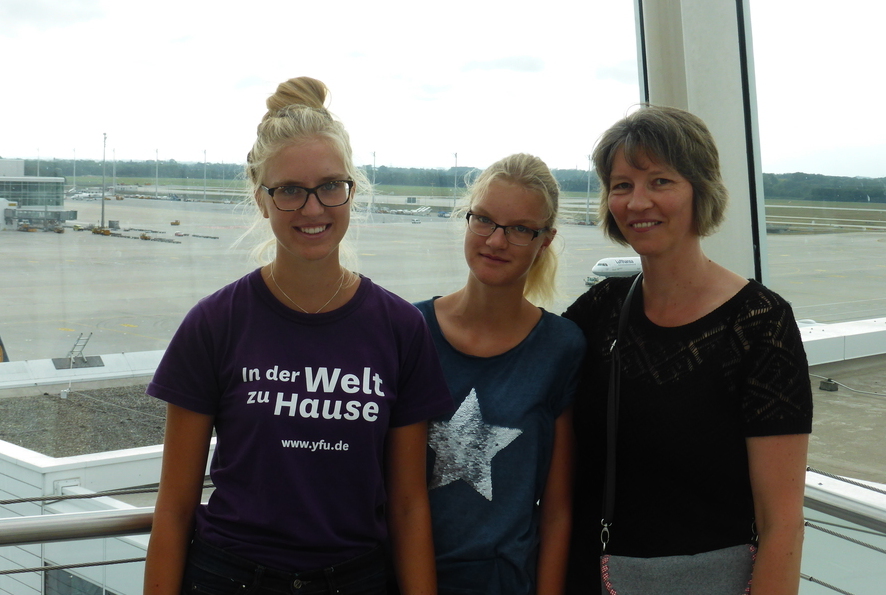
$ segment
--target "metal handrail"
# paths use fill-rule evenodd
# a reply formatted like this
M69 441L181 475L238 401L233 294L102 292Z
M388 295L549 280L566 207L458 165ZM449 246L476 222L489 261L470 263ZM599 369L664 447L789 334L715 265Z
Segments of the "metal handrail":
M826 514L882 535L886 535L886 508L881 504L882 496L879 500L860 497L855 494L841 493L841 490L813 485L808 476L805 488L804 506L809 509ZM886 553L884 549L862 540L827 528L807 519L805 526L824 533L830 536L882 554ZM867 490L876 498L876 494L886 495L884 489L808 467L807 471L857 488ZM818 578L801 573L802 579L819 585L842 595L854 595L852 593Z
M886 508L872 506L858 500L837 494L831 491L818 488L807 483L805 490L804 506L813 510L824 513L886 535Z
M20 498L0 500L0 506L5 506L13 504L40 502L59 502L68 500L87 499L92 499L104 497L113 497L123 495L128 495L150 493L158 493L158 485L149 487L131 488L125 488L86 493L78 494L65 494L61 495L55 494L24 498ZM201 487L205 490L209 490L215 487L210 481Z
M154 507L142 507L138 508L119 510L81 512L7 518L0 519L0 545L25 545L127 535L147 534L151 531Z
M868 549L886 555L886 548L882 548L862 540L828 528L813 521L805 520L804 525L806 527L811 528L831 536Z
M151 532L154 507L142 507L133 509L68 513L0 519L0 545L19 545L121 535L144 534ZM886 534L886 511L807 485L805 494L805 506L878 532Z
M25 545L117 536L146 534L151 532L154 510L153 506L120 510L65 513L0 519L0 546ZM868 504L863 501L806 483L804 506L886 535L886 508ZM847 591L823 582L819 578L803 575L803 579L826 587L836 592L851 595ZM84 565L116 564L142 561L143 557L130 559L88 563ZM6 570L0 574L26 572L46 570L46 568ZM880 551L877 547L848 538L852 542ZM881 490L860 484L856 485L877 491ZM834 534L835 537L847 539L844 535ZM810 468L811 472L829 475ZM68 565L72 568L81 565Z
M17 568L5 570L0 570L0 576L18 574L41 573L57 570L65 570L79 568L88 568L92 567L145 562L145 557L138 558L133 558L113 560L103 560L95 562L85 562L72 564L50 565L28 568Z

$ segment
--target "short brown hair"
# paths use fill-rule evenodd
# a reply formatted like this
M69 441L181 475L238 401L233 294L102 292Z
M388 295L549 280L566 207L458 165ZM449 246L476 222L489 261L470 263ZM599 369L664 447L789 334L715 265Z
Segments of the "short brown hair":
M728 198L728 193L721 176L718 152L714 139L704 122L694 114L676 108L643 104L641 108L610 127L600 138L593 152L594 167L601 184L599 218L604 234L614 241L623 245L628 243L617 226L609 209L609 189L614 158L619 149L623 149L626 161L636 168L643 157L673 168L691 183L693 190L693 218L696 232L702 237L713 234L724 219Z

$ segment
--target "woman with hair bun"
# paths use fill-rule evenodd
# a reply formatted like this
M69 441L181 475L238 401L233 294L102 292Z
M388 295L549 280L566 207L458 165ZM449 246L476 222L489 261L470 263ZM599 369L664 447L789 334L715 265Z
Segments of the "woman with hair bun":
M430 327L458 411L435 418L429 427L430 496L440 594L514 595L555 594L563 589L571 516L571 402L585 343L576 325L533 304L529 299L547 301L555 294L556 254L550 247L556 233L559 188L549 168L540 158L518 153L494 163L479 176L469 189L463 252L470 270L466 285L454 293L417 304Z
M413 306L339 264L340 244L348 228L354 195L367 181L354 166L348 133L324 106L328 89L320 81L305 77L284 81L270 98L245 167L258 220L252 229L269 228L272 235L256 249L264 265L199 302L184 318L146 392L169 403L160 487L146 564L145 593L277 593L365 595L385 593L385 544L390 542L397 578L403 594L436 593L436 587L425 474L426 420L453 408L426 323ZM212 431L218 438L209 471L216 489L205 506L199 503Z

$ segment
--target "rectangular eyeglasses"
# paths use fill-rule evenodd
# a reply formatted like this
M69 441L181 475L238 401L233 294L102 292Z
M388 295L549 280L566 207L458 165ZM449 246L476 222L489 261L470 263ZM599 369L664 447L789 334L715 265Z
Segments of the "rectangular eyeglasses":
M336 180L327 182L312 188L295 185L285 185L271 188L260 185L268 193L278 210L283 211L295 211L304 207L312 193L323 207L335 207L343 205L348 202L351 197L351 192L355 185L353 180Z

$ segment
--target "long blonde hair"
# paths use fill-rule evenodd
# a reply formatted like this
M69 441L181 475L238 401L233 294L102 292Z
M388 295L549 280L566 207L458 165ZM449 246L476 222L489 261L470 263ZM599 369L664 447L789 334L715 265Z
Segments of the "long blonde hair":
M543 201L545 214L545 227L553 230L556 224L559 205L559 185L548 166L538 157L523 153L508 156L487 167L468 187L466 211L488 191L490 184L496 181L505 181L522 187L536 194ZM524 289L524 296L529 300L540 305L549 305L556 296L556 275L558 267L558 255L549 245L547 249L541 250L530 268Z

